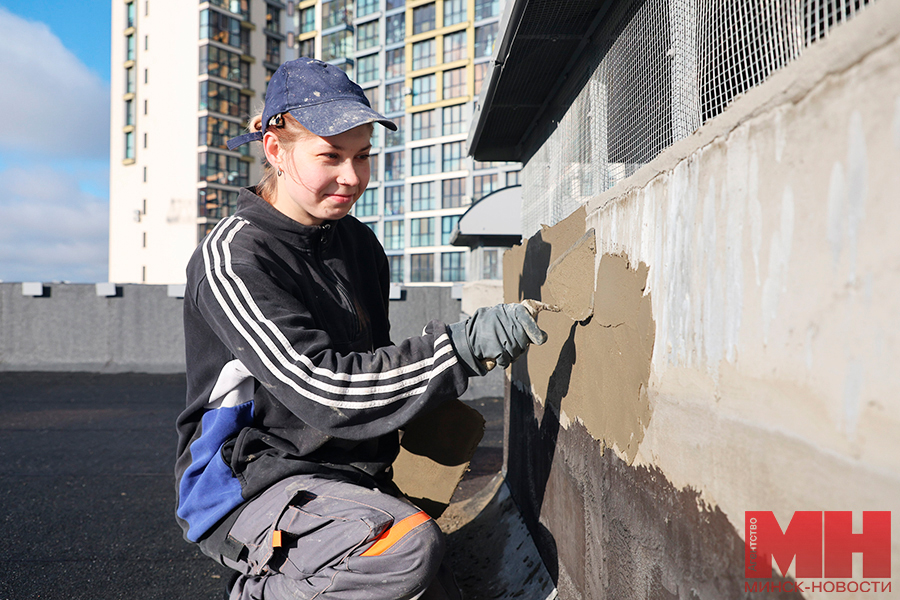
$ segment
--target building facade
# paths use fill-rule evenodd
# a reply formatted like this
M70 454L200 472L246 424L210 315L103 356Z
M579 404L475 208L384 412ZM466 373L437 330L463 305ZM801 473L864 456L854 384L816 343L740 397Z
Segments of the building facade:
M246 146L230 152L225 141L243 131L250 116L262 108L268 79L282 61L310 55L341 67L364 88L374 108L398 122L398 132L376 128L370 185L353 212L379 236L391 261L391 281L411 285L450 285L463 279L499 278L499 257L479 256L477 274L469 264L469 251L449 245L454 225L469 205L495 190L518 183L518 163L480 163L467 156L465 142L473 105L489 64L502 8L500 0L340 0L279 3L275 0L214 0L193 5L173 0L131 0L113 3L112 21L110 227L110 281L175 284L184 281L184 268L192 250L217 221L233 212L239 188L257 182L262 166L260 149Z

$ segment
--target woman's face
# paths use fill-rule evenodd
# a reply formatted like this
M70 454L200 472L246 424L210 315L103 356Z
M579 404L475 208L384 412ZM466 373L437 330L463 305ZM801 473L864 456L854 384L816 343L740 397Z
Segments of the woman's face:
M278 179L277 193L273 206L285 215L305 225L320 225L323 221L339 219L348 214L354 204L366 189L370 175L369 155L372 125L363 125L334 136L322 137L310 135L298 141L290 152L279 149L280 167L284 173Z

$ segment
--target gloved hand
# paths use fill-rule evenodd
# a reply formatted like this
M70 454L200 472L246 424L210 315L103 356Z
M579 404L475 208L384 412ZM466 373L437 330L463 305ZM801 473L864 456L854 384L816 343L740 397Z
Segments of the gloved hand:
M472 375L484 375L489 370L483 361L490 360L495 361L498 366L505 368L523 354L530 343L543 344L547 338L527 309L521 304L501 304L491 307L478 309L472 317L449 326L451 340L460 358Z

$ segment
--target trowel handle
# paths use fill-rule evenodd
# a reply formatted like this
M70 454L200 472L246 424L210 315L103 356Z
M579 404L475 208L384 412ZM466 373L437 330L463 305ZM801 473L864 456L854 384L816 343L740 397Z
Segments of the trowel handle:
M550 312L560 312L560 307L531 299L525 299L520 303L528 311L532 318L536 318L538 314L543 310L546 310ZM496 367L496 361L492 359L486 359L482 361L482 363L488 372L489 371Z

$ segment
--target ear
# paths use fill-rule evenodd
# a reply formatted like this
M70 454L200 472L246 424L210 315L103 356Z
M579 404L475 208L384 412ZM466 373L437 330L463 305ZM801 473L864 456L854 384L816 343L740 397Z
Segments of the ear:
M282 167L281 160L282 160L283 148L280 144L276 135L271 132L265 132L262 140L265 156L268 163L277 169Z

